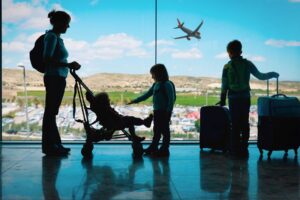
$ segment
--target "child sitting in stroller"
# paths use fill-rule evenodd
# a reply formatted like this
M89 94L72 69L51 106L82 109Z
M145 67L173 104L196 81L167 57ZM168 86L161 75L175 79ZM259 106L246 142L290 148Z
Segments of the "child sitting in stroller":
M90 103L91 110L95 112L97 116L97 120L99 120L99 123L108 130L110 130L110 138L105 137L107 140L111 138L114 131L117 130L122 130L126 128L128 128L131 138L128 138L134 141L139 142L143 141L146 137L140 137L135 134L135 130L134 125L138 125L136 126L143 125L149 128L151 125L153 119L153 115L151 113L147 118L143 119L138 118L131 116L124 116L118 113L115 109L111 107L110 102L109 96L106 92L102 92L94 96L92 95L94 94L86 93L86 97L87 99Z

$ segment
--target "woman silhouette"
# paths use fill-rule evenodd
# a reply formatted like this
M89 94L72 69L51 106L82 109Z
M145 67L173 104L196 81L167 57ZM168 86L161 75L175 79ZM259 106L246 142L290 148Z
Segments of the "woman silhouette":
M70 15L63 11L58 11L52 10L48 15L48 16L53 27L51 30L46 31L44 39L44 47L43 56L45 65L44 82L46 92L45 105L45 109L43 118L42 133L42 152L47 155L63 156L69 154L70 148L63 147L56 122L56 116L58 113L64 93L66 85L66 78L68 74L69 69L73 69L78 70L81 66L76 61L69 63L67 62L68 52L64 45L63 41L59 35L66 33L70 23L71 19Z

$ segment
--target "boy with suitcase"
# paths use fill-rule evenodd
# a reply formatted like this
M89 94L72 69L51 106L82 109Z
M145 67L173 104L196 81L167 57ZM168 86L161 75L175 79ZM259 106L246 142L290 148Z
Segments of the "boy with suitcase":
M232 124L232 129L230 139L230 152L232 156L237 157L248 157L248 142L250 134L249 120L250 98L250 74L254 75L254 76L260 80L267 80L273 78L278 78L279 74L275 72L263 73L259 72L255 65L249 60L245 59L241 56L242 52L242 46L241 42L237 40L233 40L227 44L227 52L231 60L224 66L222 76L222 83L220 100L219 105L223 107L226 103L226 97L228 93L228 98L229 108Z

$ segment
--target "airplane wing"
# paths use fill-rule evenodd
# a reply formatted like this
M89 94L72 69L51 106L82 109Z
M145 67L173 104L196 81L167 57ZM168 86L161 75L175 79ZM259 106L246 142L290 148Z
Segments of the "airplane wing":
M178 37L174 38L174 39L178 39L187 38L189 36L182 36Z
M202 20L198 27L192 32L197 32L199 30L203 23L203 20Z

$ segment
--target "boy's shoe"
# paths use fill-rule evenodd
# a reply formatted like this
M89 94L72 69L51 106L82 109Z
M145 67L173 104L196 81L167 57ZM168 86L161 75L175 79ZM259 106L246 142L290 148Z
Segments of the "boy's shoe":
M72 151L71 150L70 148L67 148L62 145L63 144L58 144L58 147L68 152Z
M158 151L158 148L154 148L150 146L151 147L149 147L145 149L144 150L144 155L149 156L147 155L152 155Z
M169 157L170 154L169 149L160 149L154 153L153 154L154 157Z
M69 151L65 150L67 149L62 148L57 145L54 145L50 147L51 146L49 146L45 148L43 148L42 152L48 156L67 156L69 153Z
M153 119L153 114L151 114L146 118L144 120L144 125L149 128L150 126L151 128L151 124Z

